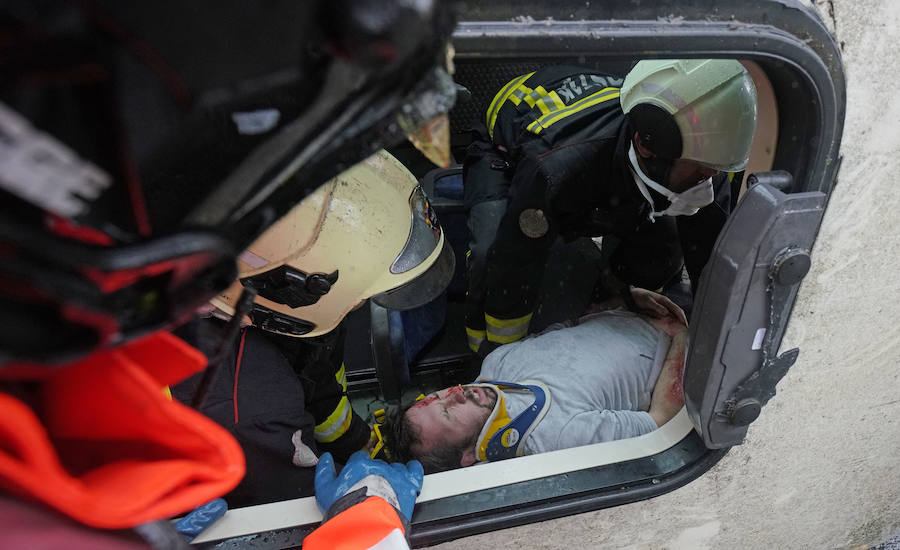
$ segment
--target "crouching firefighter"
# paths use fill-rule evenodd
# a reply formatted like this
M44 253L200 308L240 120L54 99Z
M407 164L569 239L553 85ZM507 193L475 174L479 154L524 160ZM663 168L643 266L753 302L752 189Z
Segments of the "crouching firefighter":
M245 250L238 258L239 280L212 301L214 318L197 320L178 330L179 334L213 358L228 324L214 316L228 320L243 307L241 327L225 348L218 374L206 391L200 374L172 388L173 396L186 403L199 404L200 410L232 433L243 447L249 473L226 499L232 508L312 495L312 469L320 452L328 452L341 464L370 443L371 427L350 406L343 358L345 334L342 318L370 298L386 308L402 310L426 304L443 291L453 273L454 258L424 195L413 176L394 157L382 151L318 188ZM245 307L238 303L245 288L256 292L252 303Z
M684 266L694 288L727 216L748 161L757 117L756 91L748 72L735 60L646 60L638 62L624 79L578 67L548 66L513 79L496 94L487 111L481 137L469 147L464 165L464 186L470 236L466 312L466 330L470 348L483 356L496 347L525 337L539 298L545 266L556 238L603 237L595 302L619 294L633 311L638 309L629 286L657 290L679 281Z

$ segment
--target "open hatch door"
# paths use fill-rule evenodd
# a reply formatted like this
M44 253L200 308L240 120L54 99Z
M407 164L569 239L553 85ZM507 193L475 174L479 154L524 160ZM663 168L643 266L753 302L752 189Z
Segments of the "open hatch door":
M703 273L695 304L696 310L704 312L690 328L690 346L684 372L685 405L693 423L708 448L722 448L742 443L750 423L758 417L762 408L775 394L775 386L799 356L796 348L778 355L778 349L800 282L810 269L810 251L826 205L826 195L819 191L787 194L779 189L787 189L792 180L785 171L751 175L748 189L720 235L712 256Z

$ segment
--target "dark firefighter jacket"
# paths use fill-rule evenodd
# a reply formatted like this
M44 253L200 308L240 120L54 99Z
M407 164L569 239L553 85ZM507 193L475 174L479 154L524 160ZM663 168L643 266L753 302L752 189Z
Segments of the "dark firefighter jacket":
M503 155L509 166L508 206L487 255L483 290L469 288L470 295L483 299L484 327L466 320L470 341L485 330L487 339L497 343L508 343L526 335L550 248L559 235L568 241L576 237L614 235L625 239L647 224L650 207L637 188L628 167L627 155L632 131L620 106L619 91L623 79L581 68L550 66L512 80L498 92L487 110L485 122L494 150ZM714 231L699 253L699 267L689 266L689 271L699 272L719 231ZM658 211L665 208L667 200L653 191ZM725 213L720 211L713 215L719 228L724 223ZM485 187L483 200L490 200L494 190ZM720 174L713 184L718 188L728 175ZM678 240L673 221L669 220L673 240ZM466 186L474 185L478 194L478 182L466 182Z

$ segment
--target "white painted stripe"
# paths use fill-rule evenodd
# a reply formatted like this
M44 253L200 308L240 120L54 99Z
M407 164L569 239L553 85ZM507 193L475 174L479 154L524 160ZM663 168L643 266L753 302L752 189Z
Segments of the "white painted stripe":
M659 453L680 442L694 427L683 408L672 420L659 429L645 435L625 440L601 443L533 455L492 463L483 463L467 468L427 475L418 502L428 501L547 476L555 475L602 465L631 460Z
M323 517L317 505L314 496L277 502L228 510L225 515L191 541L192 543L200 543L247 535L260 532L322 522Z
M624 440L601 443L511 459L493 463L485 463L467 468L425 476L422 493L416 501L419 503L553 475L619 462L637 459L659 453L677 444L694 429L684 407L673 419L660 428L648 434ZM230 510L223 517L193 540L198 543L248 535L265 531L288 528L320 522L322 517L313 497L305 498Z

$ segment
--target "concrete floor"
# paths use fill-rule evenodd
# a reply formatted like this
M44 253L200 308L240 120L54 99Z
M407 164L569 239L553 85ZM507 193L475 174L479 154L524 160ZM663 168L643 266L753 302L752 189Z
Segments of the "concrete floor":
M900 550L900 534L899 534L884 542L874 547L870 550Z

